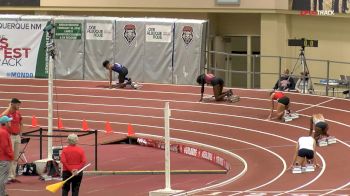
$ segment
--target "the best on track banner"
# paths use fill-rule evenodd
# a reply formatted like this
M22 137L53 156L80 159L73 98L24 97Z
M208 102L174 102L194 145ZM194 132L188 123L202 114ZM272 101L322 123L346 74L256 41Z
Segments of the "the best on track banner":
M87 23L86 26L86 40L112 40L113 38L113 26L110 22L110 24L106 23L107 24L99 23Z
M34 78L37 75L44 78L47 74L47 70L45 67L45 57L46 53L44 48L46 41L46 33L43 32L43 29L46 25L47 21L32 21L0 20L0 77L30 78Z
M163 42L170 43L172 40L172 26L170 25L146 25L146 42Z

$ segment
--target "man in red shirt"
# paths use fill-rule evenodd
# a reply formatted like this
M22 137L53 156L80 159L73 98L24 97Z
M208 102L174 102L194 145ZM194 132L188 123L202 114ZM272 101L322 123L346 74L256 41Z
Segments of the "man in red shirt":
M5 184L8 179L10 164L11 162L14 158L14 156L11 143L10 136L7 130L8 126L8 121L9 123L12 119L6 116L2 116L0 119L0 195L2 196L7 195L5 191Z
M13 98L9 106L2 114L2 116L6 115L7 116L11 118L12 118L12 120L8 129L8 130L10 134L12 144L12 148L14 152L14 160L12 161L9 173L9 181L7 182L20 182L14 178L16 178L16 172L17 162L19 155L19 149L21 142L22 121L22 117L19 111L21 101L16 98Z
M68 194L70 190L70 186L72 183L72 196L78 196L79 194L79 190L81 182L83 176L83 172L82 172L78 174L77 171L81 169L85 166L86 162L86 159L85 154L82 148L81 148L76 145L78 141L78 136L75 134L70 134L67 139L69 145L62 150L61 157L61 162L63 165L63 170L62 177L64 181L72 175L76 175L74 177L67 182L66 182L62 188L62 196L68 196Z

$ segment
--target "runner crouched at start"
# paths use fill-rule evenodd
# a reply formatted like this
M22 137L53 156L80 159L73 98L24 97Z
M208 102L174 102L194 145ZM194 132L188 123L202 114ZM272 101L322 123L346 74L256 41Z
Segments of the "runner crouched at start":
M228 101L233 102L239 101L239 97L237 96L233 96L233 93L231 89L223 93L224 81L222 78L217 77L212 74L202 74L197 77L197 83L201 85L201 97L199 101L203 101L204 90L205 88L205 84L208 84L213 86L213 92L215 99L215 101L224 101L226 97L227 102Z
M328 133L329 126L325 119L323 115L323 114L318 113L320 114L313 114L310 120L310 130L309 135L311 136L313 133L313 129L315 130L314 134L314 138L319 146L326 146L330 144L336 143L336 138L332 136L331 137Z
M296 146L292 164L290 168L290 170L291 168L293 173L300 173L304 172L313 171L315 170L315 167L320 167L317 163L316 154L316 144L315 139L311 136L303 136L299 138L297 143Z

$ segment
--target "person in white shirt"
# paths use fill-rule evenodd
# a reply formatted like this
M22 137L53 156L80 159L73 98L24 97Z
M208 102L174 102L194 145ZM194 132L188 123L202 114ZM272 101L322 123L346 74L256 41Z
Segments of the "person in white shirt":
M303 136L299 138L297 144L296 143L296 148L292 164L290 168L291 168L294 166L304 166L307 164L313 164L317 167L319 167L319 166L315 157L316 153L316 143L313 137L311 136Z

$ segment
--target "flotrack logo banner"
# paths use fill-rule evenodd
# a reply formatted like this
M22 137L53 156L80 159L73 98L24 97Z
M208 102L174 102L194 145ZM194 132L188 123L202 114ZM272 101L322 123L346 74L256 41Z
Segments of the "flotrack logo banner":
M45 66L45 61L39 60L45 58L45 49L40 45L43 40L45 43L43 29L46 25L45 21L41 22L27 21L0 21L0 77L10 77L31 78L36 76L37 68ZM38 52L41 51L41 54Z
M335 14L334 10L319 10L315 11L309 10L301 10L300 13L301 16L309 15L314 16L320 15L321 16L331 16L335 15Z

